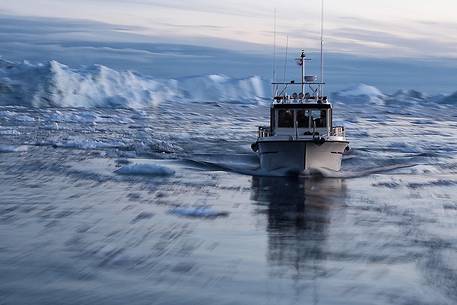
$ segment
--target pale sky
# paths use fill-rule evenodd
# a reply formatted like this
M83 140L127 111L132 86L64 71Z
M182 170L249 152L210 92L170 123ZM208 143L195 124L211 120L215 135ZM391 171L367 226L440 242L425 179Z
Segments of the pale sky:
M277 19L278 45L283 46L288 34L291 47L313 50L318 48L319 40L320 0L304 0L300 1L230 0L221 1L197 0L84 0L73 1L51 0L15 0L0 2L0 13L14 15L84 19L114 24L127 27L132 32L158 37L163 41L191 43L217 47L227 47L233 49L265 51L272 43L273 37L274 9L277 9ZM436 57L457 58L457 23L454 18L457 8L457 0L385 0L381 1L365 0L325 0L326 14L326 49L330 52L341 52L367 56L388 57L410 56L423 58Z

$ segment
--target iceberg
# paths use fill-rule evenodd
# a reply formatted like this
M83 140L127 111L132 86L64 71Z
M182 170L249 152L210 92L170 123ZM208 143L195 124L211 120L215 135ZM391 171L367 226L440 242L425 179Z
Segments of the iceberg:
M223 75L215 75L197 76L164 80L143 76L131 71L118 71L102 65L85 66L75 69L54 60L44 64L32 64L28 62L16 63L0 60L0 106L8 105L15 106L39 107L110 108L132 108L136 109L157 106L160 102L170 100L184 100L194 102L213 102L220 101L256 104L267 98L265 92L266 82L258 76L236 79Z
M53 60L46 63L32 64L26 61L20 63L7 61L0 59L0 106L54 107L91 108L120 108L141 109L155 106L165 101L177 101L193 103L223 102L248 104L252 105L270 103L271 95L270 81L259 76L250 76L242 78L233 78L223 74L201 75L169 79L156 79L130 71L118 71L102 65L95 65L73 68ZM457 102L457 92L451 95L429 96L421 92L413 90L400 90L390 95L384 93L376 87L364 83L331 94L333 100L346 103L382 105L391 102L428 102L449 104ZM85 118L61 118L56 115L56 121L73 119L78 120ZM33 118L24 118L17 118L32 122Z
M332 94L332 98L337 101L343 102L356 103L367 103L379 105L379 104L383 104L387 96L384 94L376 87L364 84L360 84L358 85Z

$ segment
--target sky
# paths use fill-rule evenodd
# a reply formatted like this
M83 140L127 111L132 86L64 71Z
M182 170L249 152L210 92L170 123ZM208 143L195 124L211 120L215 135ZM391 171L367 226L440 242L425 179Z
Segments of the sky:
M130 70L148 77L167 79L212 74L223 74L230 77L241 78L258 75L267 80L272 79L273 62L276 62L277 75L283 76L286 69L286 79L296 79L297 70L293 58L303 48L313 60L307 72L319 75L320 18L321 0L282 1L238 0L212 1L204 0L15 0L0 2L0 58L9 61L40 63L56 60L73 68L90 65L99 64L118 70ZM457 23L453 16L457 9L457 0L325 0L325 70L329 91L340 90L361 83L373 85L384 91L393 92L399 89L412 89L432 93L451 93L457 90ZM273 60L274 13L275 9L277 18L277 59ZM286 38L288 36L288 64L284 66Z
M0 2L0 13L15 16L44 17L82 19L118 25L120 31L153 37L158 41L170 43L184 43L252 52L270 52L273 38L274 11L277 10L277 47L284 47L288 35L290 48L304 48L308 50L316 50L319 46L320 0L293 1L289 0L274 1L256 0L228 0L224 1L204 0L85 0L72 1L51 0L17 0ZM453 0L375 0L325 0L326 31L325 42L327 52L344 53L375 57L457 58L457 22L454 17L457 10L457 1Z

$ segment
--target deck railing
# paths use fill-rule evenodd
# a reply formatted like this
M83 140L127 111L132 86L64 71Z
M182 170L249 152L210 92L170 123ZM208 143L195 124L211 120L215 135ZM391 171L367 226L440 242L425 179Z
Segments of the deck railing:
M335 126L337 127L333 127L330 135L332 136L341 137L345 137L345 130L344 126Z
M259 126L258 129L258 137L261 138L268 137L272 136L271 128L266 126ZM331 129L330 136L341 137L345 137L345 128L342 126L336 126ZM314 135L312 134L314 133L310 131L303 134L306 135ZM314 132L315 135L317 133L315 132Z
M271 136L271 128L266 126L259 126L258 131L258 137L260 138L267 137Z

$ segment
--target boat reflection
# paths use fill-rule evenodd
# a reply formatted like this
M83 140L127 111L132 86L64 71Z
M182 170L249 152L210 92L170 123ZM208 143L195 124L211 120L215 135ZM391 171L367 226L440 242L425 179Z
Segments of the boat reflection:
M324 259L325 255L323 249L331 219L335 215L330 211L337 211L342 212L346 193L344 181L339 179L322 179L318 180L262 177L255 177L252 182L252 198L257 206L259 213L266 216L266 227L268 238L268 248L267 259L273 276L290 276L295 278L316 277L315 271L310 273L310 269L318 272L316 263Z

